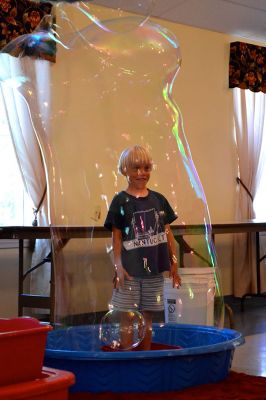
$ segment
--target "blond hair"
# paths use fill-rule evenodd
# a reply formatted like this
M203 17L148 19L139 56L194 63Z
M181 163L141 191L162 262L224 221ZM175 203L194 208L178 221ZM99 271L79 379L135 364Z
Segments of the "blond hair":
M127 170L134 165L137 164L141 166L146 165L150 165L151 168L152 166L152 159L147 149L139 145L135 145L131 147L124 150L123 151L120 156L118 164L118 172L125 176L127 175Z

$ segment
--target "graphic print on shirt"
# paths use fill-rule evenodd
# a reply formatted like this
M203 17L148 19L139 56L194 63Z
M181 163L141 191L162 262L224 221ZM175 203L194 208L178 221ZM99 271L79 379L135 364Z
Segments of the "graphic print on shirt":
M160 215L156 209L153 208L148 210L134 212L132 218L131 222L131 226L129 234L130 240L123 241L123 245L126 250L133 250L137 248L157 246L161 243L167 242L167 239L163 224L160 221Z

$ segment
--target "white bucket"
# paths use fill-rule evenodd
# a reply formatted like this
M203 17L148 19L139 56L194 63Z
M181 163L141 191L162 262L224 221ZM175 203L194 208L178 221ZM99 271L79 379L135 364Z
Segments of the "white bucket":
M214 303L215 291L214 268L207 268L180 268L179 271L182 281L182 286L179 288L173 288L171 279L165 277L164 286L164 302L165 322L206 325L212 326L214 322Z

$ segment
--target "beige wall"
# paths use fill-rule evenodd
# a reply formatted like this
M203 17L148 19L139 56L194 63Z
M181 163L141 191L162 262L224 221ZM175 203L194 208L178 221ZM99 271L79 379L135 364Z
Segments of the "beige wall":
M7 249L1 249L0 252L0 300L0 317L2 318L13 317L17 316L17 312L18 308L17 306L18 280L18 256L16 259L16 250L9 248Z
M195 28L174 24L164 21L159 22L172 31L178 39L182 54L182 66L174 86L174 97L183 114L185 130L195 164L206 194L212 222L225 222L234 220L235 198L235 179L237 172L237 159L232 126L232 94L228 87L228 67L229 43L239 38ZM0 250L0 263L1 301L0 316L11 316L16 312L17 278L17 250L7 249L9 250ZM216 237L216 245L219 264L221 268L223 291L225 295L232 294L232 235L221 235ZM79 17L75 16L75 24L80 24ZM105 265L103 271L111 266ZM106 276L110 280L110 271ZM81 25L85 23L83 18Z
M18 313L18 260L19 262L18 253L18 240L1 240L0 243L0 311L0 318L5 318L16 317ZM28 250L28 246L27 241L25 241L24 260L24 264L27 268L30 264L30 258ZM24 286L26 291L29 286L29 282L26 277Z

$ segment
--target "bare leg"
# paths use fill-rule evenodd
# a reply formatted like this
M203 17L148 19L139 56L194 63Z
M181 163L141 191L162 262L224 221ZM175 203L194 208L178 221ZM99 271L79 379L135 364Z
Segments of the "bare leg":
M122 312L121 321L121 349L125 350L129 350L132 348L133 340L133 318L126 312Z
M150 311L143 311L143 314L145 322L146 328L145 335L143 339L139 345L137 347L138 350L144 350L142 351L150 350L151 346L152 332L152 321L153 313Z

